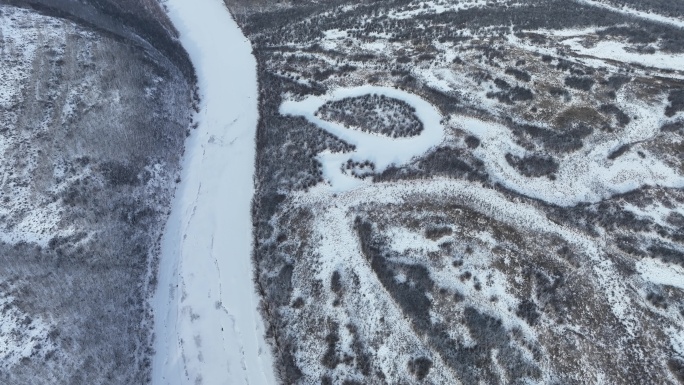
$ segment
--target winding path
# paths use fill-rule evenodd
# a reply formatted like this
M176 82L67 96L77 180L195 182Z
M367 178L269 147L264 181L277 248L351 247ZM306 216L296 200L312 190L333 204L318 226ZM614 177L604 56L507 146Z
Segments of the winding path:
M187 142L182 174L162 243L158 290L152 302L155 313L155 352L152 370L152 384L275 384L271 354L264 340L263 323L257 311L259 299L253 286L251 261L252 239L251 207L255 154L255 133L258 119L256 65L249 42L244 37L221 0L169 0L166 4L173 23L180 32L182 43L190 55L197 72L202 101L197 119L199 126Z

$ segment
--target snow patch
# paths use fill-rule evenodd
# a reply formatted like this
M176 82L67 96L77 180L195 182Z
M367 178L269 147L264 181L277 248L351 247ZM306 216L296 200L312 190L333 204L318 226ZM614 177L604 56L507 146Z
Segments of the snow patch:
M391 243L390 247L394 250L400 253L404 253L409 250L417 250L425 252L435 251L439 250L439 244L444 240L434 241L425 238L423 234L403 227L396 227L389 230L388 234Z
M620 7L613 6L599 1L591 0L576 0L580 3L583 3L592 6L635 17L664 24L668 24L680 28L684 28L684 20L680 18L675 18L648 12L633 9L626 6Z
M645 280L661 285L665 285L675 287L684 290L684 270L681 266L668 264L656 259L649 258L645 258L636 263L636 268Z
M527 196L561 206L572 206L582 202L594 203L618 194L629 192L646 185L676 188L684 187L684 178L655 157L649 154L644 158L633 152L624 155L612 161L607 160L610 153L621 146L649 139L657 135L662 118L660 112L651 107L633 104L624 106L626 110L638 115L640 119L633 119L621 136L590 146L559 159L559 169L554 180L543 177L527 177L522 175L507 162L504 156L508 153L522 157L529 153L517 144L511 131L503 125L468 117L459 117L458 124L463 130L479 138L482 144L474 151L475 155L484 161L487 171L493 179L510 189Z
M574 37L564 41L565 44L576 53L595 57L606 60L613 60L628 63L636 63L644 66L662 69L682 70L684 67L684 54L669 54L660 52L656 52L651 54L642 54L629 51L630 45L625 43L611 40L605 40L597 42L590 48L584 47L582 43L584 39L581 37Z
M503 1L482 0L462 1L453 2L442 0L435 0L431 1L420 1L412 2L402 10L394 11L391 12L386 16L391 19L409 19L421 15L436 15L448 12L455 12L468 9L481 8L498 3L503 3Z

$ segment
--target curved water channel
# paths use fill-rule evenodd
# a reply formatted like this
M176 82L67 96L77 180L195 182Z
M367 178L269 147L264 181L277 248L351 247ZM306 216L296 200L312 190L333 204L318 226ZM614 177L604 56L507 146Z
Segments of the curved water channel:
M399 166L422 154L442 141L444 137L444 128L441 122L442 117L436 107L416 95L395 88L366 85L352 88L340 88L326 95L320 96L311 96L299 101L285 101L279 109L282 114L305 117L309 121L357 148L352 153L321 153L318 157L323 166L323 173L334 191L344 191L363 185L364 181L340 170L340 166L349 159L359 162L370 161L374 164L376 172L381 172L391 165ZM327 102L362 96L369 94L379 95L404 101L415 109L415 115L423 124L424 129L419 135L405 138L394 138L384 135L347 128L341 124L321 119L316 115L316 111Z
M618 148L649 140L658 135L660 127L666 122L661 111L636 103L631 103L618 96L619 107L635 117L626 127L622 135L599 135L581 149L558 158L558 169L553 178L541 177L530 177L523 175L506 160L506 154L523 157L535 154L522 147L510 129L504 125L467 116L454 116L444 120L435 106L416 95L394 88L378 86L362 86L350 88L341 88L323 96L310 96L298 101L285 101L280 108L280 113L295 116L302 116L312 123L356 147L354 151L345 153L322 152L318 157L323 166L323 173L332 192L348 191L360 187L370 181L354 177L342 167L347 160L359 162L370 161L374 163L376 172L381 172L391 165L401 166L439 144L445 139L445 129L459 129L478 138L480 144L473 154L483 161L486 170L492 180L523 195L561 206L572 206L582 202L595 203L615 195L635 190L645 185L681 188L684 184L684 177L656 156L642 155L633 150L616 159L609 159L609 155ZM423 122L424 130L417 137L396 138L345 127L341 124L321 119L316 113L326 102L367 95L374 94L402 100L413 107L417 118Z

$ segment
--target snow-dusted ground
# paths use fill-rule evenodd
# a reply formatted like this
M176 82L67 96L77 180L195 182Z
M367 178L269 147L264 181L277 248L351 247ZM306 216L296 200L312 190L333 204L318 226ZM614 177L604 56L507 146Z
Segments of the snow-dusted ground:
M359 253L340 256L344 243L354 244L347 212L351 208L362 203L396 203L414 195L445 197L454 193L462 197L469 196L471 202L481 201L483 213L491 210L515 217L508 219L517 225L539 231L556 233L589 253L595 264L595 271L607 293L612 293L610 300L615 315L631 329L637 322L619 295L625 291L612 264L601 253L601 245L590 239L555 226L532 208L525 209L508 201L497 193L474 184L444 179L422 180L418 183L406 182L375 184L357 179L346 174L340 166L349 158L356 161L370 160L376 163L378 172L392 164L401 165L439 144L444 138L441 116L434 106L414 95L387 87L364 86L350 89L343 88L323 97L310 97L298 102L286 101L281 106L281 113L300 115L334 135L356 146L356 150L350 153L324 153L319 155L329 186L320 186L298 198L307 203L317 202L330 205L324 211L325 217L317 220L316 230L321 232L322 245L319 250L323 258L330 257L323 265L320 277L329 276L341 260L349 260L349 265L358 266L358 261L350 260ZM482 145L473 153L483 161L488 172L496 181L516 192L560 206L570 206L585 202L595 203L616 194L629 192L646 185L677 187L684 185L684 177L652 157L643 158L631 153L611 161L607 159L609 154L622 145L650 139L656 134L662 122L659 111L653 111L645 105L628 103L621 94L617 100L623 108L637 118L627 125L625 133L615 140L603 139L601 143L562 159L556 180L523 176L505 161L505 153L526 156L526 151L516 143L510 130L503 125L463 116L459 117L457 125L479 138ZM424 131L417 137L396 139L350 129L318 118L314 113L325 101L360 95L375 93L404 100L415 108L417 117L424 123ZM670 271L663 265L656 262L643 262L640 268L645 279L668 284L679 279L681 274ZM396 237L402 248L425 243L410 235L404 234ZM340 242L340 236L346 231L350 232L346 241Z
M628 51L629 45L623 42L611 41L601 41L596 43L593 47L587 48L581 45L582 37L575 37L564 41L572 50L578 54L592 56L600 59L618 61L626 63L635 63L649 67L661 69L674 70L681 71L684 67L684 54L673 54L660 52L649 54L642 54Z
M393 11L388 14L388 17L394 19L406 19L422 15L437 14L441 14L445 12L451 12L471 9L476 8L481 8L502 2L503 1L489 1L485 0L463 1L454 2L442 0L436 0L434 1L418 1L410 3L406 8L408 10Z
M47 351L55 349L56 347L53 341L48 336L53 327L49 319L33 314L28 314L24 312L14 304L16 298L12 295L7 295L6 292L0 291L0 308L3 309L0 321L0 370L4 371L20 363L22 359L27 359L36 355L44 356Z
M664 263L656 259L643 259L637 263L636 267L645 279L654 283L662 285L667 285L679 288L684 290L684 268L677 265Z
M341 192L321 184L307 192L300 192L293 199L295 205L303 205L313 209L316 219L312 227L318 242L316 272L306 272L315 279L324 280L343 266L354 266L355 272L361 276L359 292L369 308L382 309L382 315L398 332L387 344L397 347L391 351L380 350L378 356L387 372L392 372L392 365L401 360L401 354L414 342L409 324L396 304L385 304L383 288L376 278L359 246L353 225L354 212L359 206L383 204L407 205L417 196L456 202L465 201L479 212L530 233L555 234L589 255L593 272L602 291L606 293L613 314L633 337L641 325L626 293L629 288L617 272L615 265L605 256L602 243L583 234L565 228L550 221L543 212L532 206L508 200L504 195L475 183L443 178L436 178L428 180L371 183ZM508 291L505 277L494 271L487 264L486 255L482 255L482 260L467 267L472 272L485 271L496 284L479 290L454 278L451 271L432 271L431 276L440 286L456 290L477 303L485 312L503 320L505 327L510 330L519 328L533 341L536 333L514 315L518 302ZM421 258L434 246L434 242L424 238L423 234L410 233L400 227L389 230L393 237L393 248L405 252L409 249L416 249ZM665 264L646 262L639 267L644 279L659 283L670 283L682 276L676 269L673 273ZM433 372L439 383L458 383L449 373L441 359L435 357ZM319 374L315 363L302 364L307 375L316 378ZM482 233L483 242L497 244L488 233ZM308 354L298 351L297 356L302 363L307 363ZM499 299L496 303L489 300L494 295ZM551 378L545 378L541 383L549 383Z
M578 2L597 7L606 9L623 14L646 20L653 21L665 24L669 24L680 28L684 28L684 19L669 17L649 12L641 11L624 6L622 7L613 6L600 1L592 0L577 0Z
M612 62L620 62L628 64L634 63L648 67L659 69L681 71L684 67L684 55L657 51L653 53L639 53L634 51L635 46L627 41L607 40L595 41L599 28L588 28L584 29L575 29L553 30L542 29L526 31L547 36L556 40L583 58L592 58L597 60L593 63L580 59L579 61L598 66L606 66L610 67ZM554 55L555 49L539 47L525 43L512 34L508 36L509 43L517 47L542 54ZM592 40L591 44L586 44L588 40Z
M180 32L183 45L189 53L197 71L202 101L201 110L197 117L199 126L187 142L181 182L176 193L162 244L158 290L152 303L155 313L155 356L153 362L153 384L267 384L275 382L270 351L265 342L263 323L257 311L259 299L253 286L251 258L252 240L251 209L255 152L255 131L258 117L256 67L249 42L244 37L221 0L171 0L166 3L171 19Z
M624 104L625 109L637 116L627 127L626 134L611 140L606 140L594 146L561 158L557 179L537 178L523 176L505 161L505 154L509 152L517 156L526 156L526 151L515 143L512 133L506 127L472 118L460 119L459 124L466 130L479 138L483 144L475 151L476 156L484 161L488 172L496 181L521 194L561 206L570 206L583 202L595 203L617 194L629 192L646 185L680 188L684 185L684 178L653 156L644 159L632 152L614 160L608 160L609 154L624 145L650 139L656 135L663 120L657 116L658 111L649 110L646 106L628 105Z
M4 154L19 142L26 139L16 127L19 118L15 106L23 102L25 89L34 69L33 65L40 52L39 47L47 42L56 47L66 46L67 38L70 34L80 34L89 36L86 32L80 31L71 23L51 23L51 18L23 9L7 6L0 6L0 67L0 127L11 134L0 135L0 154ZM73 233L73 226L58 226L63 212L59 202L54 202L37 207L30 207L32 194L28 185L18 185L12 182L12 176L17 170L11 170L12 162L2 161L0 165L0 186L11 184L11 197L0 206L0 215L4 218L15 218L17 222L10 226L6 226L10 221L4 221L0 226L0 241L8 243L33 242L43 247L47 246L50 239L56 235L67 236ZM35 154L25 154L25 159L32 169L36 169ZM63 49L55 48L57 54L63 54ZM38 89L35 97L43 97ZM58 191L61 186L55 186L53 190ZM34 26L42 26L40 30ZM57 164L55 170L60 169Z

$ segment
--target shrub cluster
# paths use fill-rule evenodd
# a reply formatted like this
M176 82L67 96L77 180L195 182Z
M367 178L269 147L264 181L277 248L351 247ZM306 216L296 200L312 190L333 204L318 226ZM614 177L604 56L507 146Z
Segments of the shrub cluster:
M513 167L517 169L522 175L529 177L533 177L550 176L558 171L559 165L552 157L545 155L533 155L522 157L523 158L508 153L505 157L506 161Z
M320 107L316 114L324 119L341 123L350 128L359 129L366 132L376 133L392 137L409 137L419 135L423 129L423 123L415 116L415 109L404 101L376 94L369 94L359 97L345 98L340 100L330 101Z

